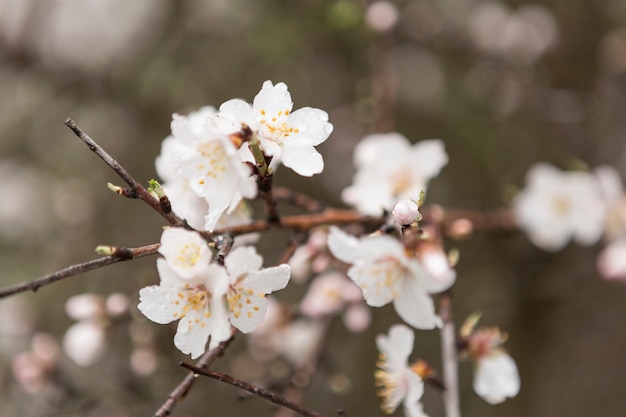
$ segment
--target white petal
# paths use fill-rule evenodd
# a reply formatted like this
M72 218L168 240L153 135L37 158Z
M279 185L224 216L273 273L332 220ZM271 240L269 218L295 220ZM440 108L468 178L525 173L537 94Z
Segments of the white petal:
M323 172L324 164L322 156L312 146L306 145L294 145L286 144L282 149L281 155L280 157L284 165L300 175L309 177L315 174Z
M286 118L285 109L289 112L291 111L293 104L287 85L285 83L279 82L274 86L270 80L264 82L260 92L255 97L253 103L253 108L255 113L255 117L261 116L261 111L264 110L267 116L277 116L281 110Z
M404 271L398 265L396 261L392 260L376 261L356 264L348 270L348 276L362 289L364 298L368 305L375 307L379 307L387 304L401 295L402 283L404 279Z
M274 267L266 268L254 273L252 273L242 280L240 285L251 289L257 293L269 294L272 292L285 288L290 278L291 269L289 265L285 264Z
M414 332L408 326L401 324L396 324L390 328L388 335L381 334L377 336L376 341L377 346L380 352L386 356L386 360L395 364L406 366L408 357L413 350L414 344Z
M228 318L228 313L226 309L225 301L223 297L214 297L211 306L211 313L212 313L209 324L211 337L209 345L209 349L212 349L216 347L222 342L228 340L231 336L231 327Z
M413 166L420 174L423 178L430 179L436 177L444 166L448 163L448 156L445 151L443 141L437 139L420 141L413 146L412 154L411 157Z
M399 295L394 301L394 306L398 314L405 322L414 327L420 329L431 329L442 326L441 320L436 314L433 300L426 292L415 283L407 280L402 287Z
M212 253L208 246L206 241L197 233L180 228L175 227L171 227L164 230L161 239L161 244L159 251L165 258L169 267L173 269L180 277L189 279L201 275L212 260Z
M177 332L174 339L174 344L181 352L191 355L193 360L203 354L205 350L209 335L212 329L212 322L211 318L206 318L203 311L196 312L192 310L184 317L179 322Z
M258 255L254 247L250 246L246 247L241 247L233 250L225 257L225 267L232 281L237 278L245 274L258 271L261 267L263 261L262 256Z
M138 308L148 319L160 324L166 324L171 322L180 318L183 308L182 304L174 304L179 298L175 289L159 286L151 286L141 289L139 293L140 301Z
M300 141L312 146L316 146L323 142L329 137L333 130L333 125L328 122L328 115L325 111L318 109L309 107L305 107L295 111L289 115L288 126L298 130L298 133L291 136L289 140Z
M488 355L478 361L474 376L473 387L476 393L491 404L497 404L504 401L508 397L512 397L516 396L520 388L520 379L516 364L512 358L507 354L503 352L497 352L491 355Z
M228 134L237 132L241 130L241 124L243 123L247 125L252 129L257 129L257 119L255 118L253 110L250 104L240 99L233 99L224 103L220 106L216 122L217 128L223 133Z
M360 244L357 238L344 232L340 229L334 226L331 226L327 241L329 249L336 258L346 263L352 263L356 262L360 254L359 250Z

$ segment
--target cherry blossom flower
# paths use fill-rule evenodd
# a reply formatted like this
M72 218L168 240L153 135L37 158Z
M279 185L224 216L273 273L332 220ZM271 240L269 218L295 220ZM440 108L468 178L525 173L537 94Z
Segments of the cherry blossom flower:
M375 372L376 384L379 388L378 394L383 400L381 407L385 413L392 414L402 402L404 406L404 415L408 417L426 417L420 400L424 392L424 383L421 376L417 371L417 366L408 366L408 357L413 349L414 339L414 333L406 325L395 325L390 328L388 335L381 334L377 336L376 343L380 353L378 365L380 369Z
M362 300L360 289L351 281L342 274L338 272L328 272L317 277L313 280L300 304L300 310L304 315L315 318L334 314L342 310L346 303L355 302Z
M366 304L375 307L380 307L393 301L396 311L405 322L416 328L423 329L431 329L442 325L441 319L436 315L433 301L429 294L437 293L445 290L453 284L456 275L448 276L443 280L430 274L426 268L415 258L408 256L403 245L396 239L387 235L382 235L358 239L345 233L336 227L331 227L328 239L329 248L333 255L342 261L353 265L348 272L348 276L362 289Z
M207 201L201 197L191 188L189 180L181 174L175 161L180 153L185 151L177 137L170 135L162 142L160 155L156 158L155 165L157 173L163 182L162 186L172 205L172 209L177 215L186 220L189 225L198 230L205 230L205 217L209 210ZM205 124L217 115L214 107L206 106L198 110L190 113L186 116L178 116L186 119L190 129L197 134L201 134Z
M265 81L260 91L255 98L252 105L240 99L231 99L220 106L218 115L222 120L222 130L231 133L241 130L242 123L248 125L258 136L261 148L265 155L272 157L272 165L281 161L286 166L303 176L311 176L322 172L324 166L322 157L314 147L325 141L333 131L333 125L328 120L328 114L323 110L307 107L296 110L292 114L293 103L287 85L281 82L275 85L270 81Z
M90 320L83 320L73 324L65 333L62 342L64 351L72 361L80 366L85 367L91 366L102 357L105 352L106 342L106 328L100 323Z
M572 239L583 245L590 245L598 241L603 232L606 210L598 183L590 174L583 172L562 172L548 164L540 163L533 166L528 172L526 188L517 195L513 203L513 208L518 224L528 235L530 240L536 245L546 250L555 251L561 249Z
M212 231L223 213L232 213L243 198L252 198L256 196L257 188L249 168L239 158L237 150L227 137L217 129L210 116L210 111L205 109L199 113L188 116L174 114L171 125L172 136L164 141L160 157L157 161L157 168L160 174L167 182L164 189L171 197L173 210L193 222L193 226L200 226L199 213L205 213L203 229ZM193 194L204 199L205 204L198 200ZM198 121L203 118L207 119L203 124Z
M500 350L496 350L482 357L477 361L473 381L473 388L476 393L486 401L491 404L497 404L502 402L508 398L514 397L518 394L520 387L520 380L518 371L514 360L506 353Z
M286 264L261 270L262 259L251 246L233 249L226 257L224 267L211 262L213 256L206 244L197 233L177 228L169 228L164 231L159 251L164 257L157 260L157 267L161 280L160 285L143 288L140 292L139 310L149 319L163 325L179 319L178 329L174 341L177 348L195 358L201 355L210 336L209 350L230 337L230 324L247 334L263 320L267 306L265 295L285 287L289 279L290 269Z
M461 336L466 345L463 354L473 360L475 366L473 384L474 391L486 401L491 404L498 404L509 398L515 397L518 393L520 388L520 378L515 362L507 352L502 348L502 344L507 340L507 336L496 327L473 330L480 317L480 313L475 313L468 318L461 329Z
M606 247L602 250L597 259L597 266L600 273L604 278L611 280L617 280L626 281L626 237L611 240Z
M390 210L397 201L403 199L418 199L421 192L426 190L428 181L438 175L440 171L448 162L448 157L444 149L443 141L437 140L427 140L411 145L406 137L396 132L384 134L375 134L367 136L356 146L354 162L357 170L352 185L343 191L342 198L348 204L352 205L365 214L380 215L384 209Z

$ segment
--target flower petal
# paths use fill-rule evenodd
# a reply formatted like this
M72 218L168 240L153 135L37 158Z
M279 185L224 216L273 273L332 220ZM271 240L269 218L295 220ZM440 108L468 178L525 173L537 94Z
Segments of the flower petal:
M320 109L305 107L297 110L290 115L288 121L288 127L292 127L299 132L290 137L289 141L298 141L309 145L316 146L323 142L329 137L333 130L333 125L329 121L328 113Z
M512 397L516 396L520 388L520 380L518 371L514 360L507 354L503 352L498 352L484 357L478 361L474 376L473 385L474 391L490 404L497 404L502 402L508 397Z
M435 311L434 302L430 296L412 280L406 280L402 287L399 295L394 301L394 306L398 314L403 320L414 328L423 329L431 329L442 326L441 318L436 315Z
M308 145L290 145L286 144L282 149L281 156L282 164L291 169L295 172L300 175L309 177L322 172L324 167L323 158L316 149Z
M182 313L182 306L174 303L178 298L177 293L171 288L160 286L148 286L139 291L140 301L138 308L148 319L160 324L166 324L171 322L180 318Z
M232 250L225 258L225 266L232 283L238 278L246 274L259 271L262 265L263 260L261 256L257 254L255 248L251 246L241 247Z

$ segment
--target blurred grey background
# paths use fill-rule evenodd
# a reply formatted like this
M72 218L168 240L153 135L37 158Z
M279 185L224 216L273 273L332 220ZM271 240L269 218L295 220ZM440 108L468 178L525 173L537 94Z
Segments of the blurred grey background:
M430 187L428 202L456 208L485 209L507 205L515 188L523 186L525 171L537 160L561 166L609 164L626 173L626 2L621 0L539 1L418 0L394 1L396 16L359 0L177 1L152 0L0 0L0 283L3 288L94 257L93 248L100 243L132 247L158 242L163 221L143 203L117 197L106 189L106 182L122 182L62 124L70 116L141 182L155 177L154 160L169 129L170 115L238 97L251 101L265 79L287 82L296 108L310 106L327 110L336 131L320 148L327 165L323 174L307 179L281 169L276 181L335 206L342 206L338 193L352 181L352 148L367 132L397 130L412 140L443 138L451 161ZM456 322L460 324L472 311L483 310L482 325L497 325L509 334L508 349L517 362L522 380L521 394L499 406L490 406L471 391L471 364L461 364L462 416L623 416L626 409L626 285L600 279L594 262L601 245L587 249L574 245L553 255L533 247L523 235L479 234L453 245L462 251L454 293ZM184 374L177 364L185 358L172 346L173 327L142 322L136 310L138 288L158 282L153 257L106 267L30 293L0 301L0 416L151 416ZM44 387L29 394L14 378L10 358L30 348L33 333L45 332L58 340L73 322L64 311L67 298L85 292L100 294L125 293L131 301L130 317L111 323L105 355L91 367L81 368L61 354ZM305 393L304 402L330 416L341 407L352 417L382 415L372 380L377 355L373 337L400 320L391 307L374 310L371 329L361 334L348 334L339 321L333 324L322 363ZM236 389L202 379L172 415L179 416L274 416L274 407L258 398L240 400ZM245 337L238 337L231 351L215 367L243 377L255 365L245 358ZM131 367L128 356L143 336L159 363L146 377ZM439 367L437 332L419 331L414 354ZM267 263L277 260L286 245L286 234L271 234L261 242ZM423 400L430 416L443 416L440 393L428 386ZM285 294L295 302L299 289ZM342 375L341 390L331 383Z

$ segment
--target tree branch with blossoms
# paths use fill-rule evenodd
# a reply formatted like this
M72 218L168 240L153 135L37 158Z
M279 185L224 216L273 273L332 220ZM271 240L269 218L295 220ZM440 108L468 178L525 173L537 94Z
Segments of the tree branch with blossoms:
M251 104L239 99L226 101L218 109L207 107L187 115L172 115L171 134L164 140L155 166L162 183L151 180L147 189L69 118L65 124L131 188L108 186L118 194L143 200L167 221L159 243L138 248L99 246L97 252L105 257L72 266L33 281L0 290L0 298L31 290L106 265L158 253L156 282L139 290L137 310L153 323L176 323L175 348L199 362L184 366L191 370L173 389L155 415L165 417L185 398L199 375L212 377L309 416L319 415L299 405L306 383L282 396L208 368L225 353L237 332L246 334L252 356L255 337L267 357L284 357L295 376L308 380L318 368L333 317L342 316L346 330L356 333L367 328L373 310L391 303L400 321L373 341L380 353L374 378L385 414L402 407L406 417L426 416L422 400L425 382L440 387L446 417L461 417L457 361L468 358L474 365L474 391L492 405L517 395L521 386L516 363L503 347L508 335L494 327L477 327L479 314L470 316L457 332L453 315L452 294L457 277L458 253L445 250L449 240L469 237L473 232L510 233L525 230L533 243L551 252L560 249L571 240L584 244L594 243L605 233L612 241L600 257L613 277L623 273L615 259L622 254L626 232L625 196L619 179L607 167L592 174L580 172L565 173L544 164L530 169L527 187L516 195L511 207L491 210L463 210L423 204L430 183L449 162L442 140L425 140L414 144L398 132L369 134L356 146L354 160L356 171L352 184L345 188L341 197L352 209L332 208L296 191L273 186L279 164L307 178L323 171L325 162L315 147L328 139L334 129L325 111L308 107L295 110L286 84L266 81ZM440 331L443 378L440 382L425 359L409 359L415 348L415 331ZM291 237L278 263L267 268L255 245L259 233L274 230L291 231ZM301 302L280 304L278 293L294 281L308 286ZM300 215L280 215L278 205L285 203L305 211ZM255 218L247 201L261 198L265 212Z

